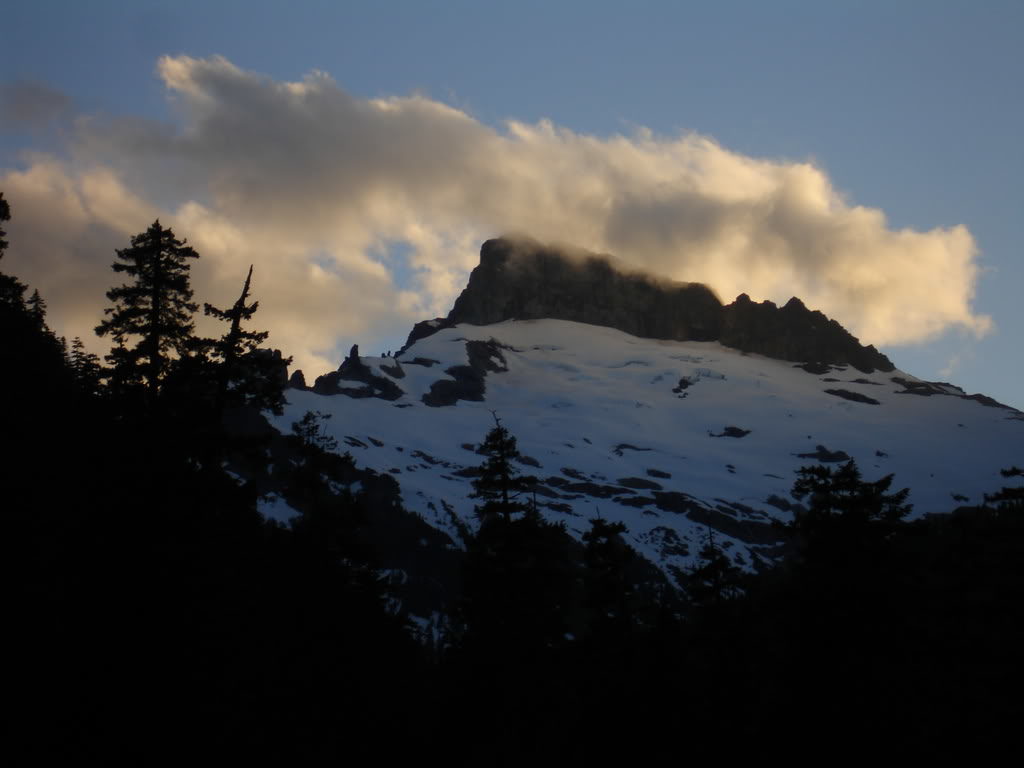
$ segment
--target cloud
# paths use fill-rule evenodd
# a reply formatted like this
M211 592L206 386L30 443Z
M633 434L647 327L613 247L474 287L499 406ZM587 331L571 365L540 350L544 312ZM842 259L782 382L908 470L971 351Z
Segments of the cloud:
M54 120L70 115L71 103L67 95L42 83L27 81L18 81L13 83L0 85L0 125L5 133L9 130L38 129L46 126Z
M970 307L979 271L977 246L964 226L920 231L890 229L882 211L850 204L837 193L825 172L812 164L754 158L731 152L704 135L661 137L641 129L631 136L591 137L543 121L533 124L511 121L497 130L452 107L422 96L358 99L321 72L312 73L299 82L280 82L239 68L222 58L198 59L162 57L156 66L180 117L174 125L139 119L79 119L69 162L37 157L26 170L0 176L12 206L10 268L50 296L50 274L42 269L15 270L15 242L33 243L42 233L48 195L74 218L75 228L51 227L40 266L59 260L58 273L92 270L159 215L201 252L193 282L202 301L230 302L249 263L255 263L261 323L306 372L335 366L339 340L401 335L414 321L446 312L477 261L481 240L509 231L616 254L624 262L675 279L707 282L727 302L740 292L784 303L793 294L837 319L869 344L905 344L925 341L953 327L982 335L992 323ZM50 298L51 306L73 300L70 289ZM109 283L110 272L83 281Z
M70 337L80 334L88 343L93 328L99 321L104 294L113 284L114 275L109 268L114 256L113 247L128 246L128 228L139 218L152 220L156 212L130 196L119 184L111 172L101 169L70 176L61 163L50 157L34 156L27 171L8 171L0 177L0 188L10 204L12 218L8 227L10 245L1 267L39 290L49 305L56 332Z
M939 375L947 379L951 379L957 370L961 367L962 361L962 355L958 352L950 356L945 365L939 370Z

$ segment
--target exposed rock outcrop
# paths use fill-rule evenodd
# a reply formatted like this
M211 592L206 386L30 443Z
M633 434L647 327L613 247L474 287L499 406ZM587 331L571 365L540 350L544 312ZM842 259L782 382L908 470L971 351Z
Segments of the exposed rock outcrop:
M851 401L873 405L880 405L880 401L857 392L853 392L843 389L825 389L825 393Z
M875 370L890 371L894 369L893 364L872 346L863 346L835 320L831 320L819 311L809 310L798 298L792 297L781 309L768 300L756 304L745 294L741 294L734 302L722 308L722 331L718 339L723 345L783 360L834 365L847 364L863 372L871 372Z
M483 401L486 390L486 377L488 373L499 373L507 371L507 365L499 344L493 339L487 342L479 341L466 341L466 348L469 365L448 367L445 372L452 378L438 380L432 384L429 392L423 395L422 402L431 407L453 406L458 400Z
M903 387L903 390L896 390L896 394L911 394L925 396L940 395L957 397L961 399L976 401L985 406L1007 409L1018 415L1010 418L1019 418L1022 412L1016 409L1001 403L983 394L973 394L969 395L960 387L944 382L911 381L902 377L892 377L891 381Z
M485 242L481 250L481 261L471 274L469 284L457 300L446 321L448 325L463 322L484 325L512 318L522 320L552 318L612 327L645 338L716 340L720 332L721 304L712 291L702 284L661 282L618 263L610 256L541 245L535 241L502 238Z
M727 346L788 361L820 365L850 365L864 372L893 370L893 364L872 346L863 346L837 322L816 311L810 310L796 297L780 308L770 301L754 303L745 293L725 307L711 289L702 284L667 281L634 270L609 256L561 246L547 246L529 239L497 238L483 243L480 262L447 318L421 322L413 329L406 346L440 329L460 323L487 325L509 319L525 320L551 318L611 327L640 337L685 341L718 341Z
M372 397L387 400L396 400L404 394L403 390L389 379L374 373L360 358L357 345L354 345L349 354L337 371L317 377L312 390L320 395L344 395L355 398L363 398ZM343 382L354 382L362 386L342 386Z
M451 325L443 318L436 318L431 320L426 320L416 323L410 332L405 343L401 349L396 353L395 357L399 356L407 349L420 339L427 337L440 330Z
M261 348L255 350L251 353L253 358L259 360L258 367L263 370L265 370L276 379L278 384L283 388L288 385L288 366L291 362L291 358L284 358L280 349Z

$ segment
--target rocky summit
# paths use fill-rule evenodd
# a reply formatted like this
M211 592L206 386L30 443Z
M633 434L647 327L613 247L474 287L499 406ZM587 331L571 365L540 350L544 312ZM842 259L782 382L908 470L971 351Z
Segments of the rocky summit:
M479 265L472 272L468 283L447 318L417 324L406 346L445 327L462 323L488 325L506 320L558 319L614 328L641 338L681 341L717 341L736 350L814 366L849 365L864 373L893 371L893 364L872 346L863 346L837 322L818 311L810 310L795 296L781 308L769 301L754 303L745 293L726 306L706 284L671 281L637 271L607 254L598 254L567 246L544 245L532 239L502 237L484 242Z

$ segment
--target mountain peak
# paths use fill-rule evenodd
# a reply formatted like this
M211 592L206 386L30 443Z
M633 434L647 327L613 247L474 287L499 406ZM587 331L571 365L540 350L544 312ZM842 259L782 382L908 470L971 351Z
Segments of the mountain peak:
M506 320L560 319L614 328L639 337L680 341L716 341L742 351L794 362L830 365L851 365L863 372L894 370L893 364L872 346L863 346L837 322L818 311L810 310L795 296L781 308L769 301L755 303L744 293L731 304L725 306L707 285L663 279L632 268L608 254L598 254L567 245L547 245L526 237L502 237L484 242L479 263L446 319L418 324L410 336L410 343L439 329L461 323L488 325Z

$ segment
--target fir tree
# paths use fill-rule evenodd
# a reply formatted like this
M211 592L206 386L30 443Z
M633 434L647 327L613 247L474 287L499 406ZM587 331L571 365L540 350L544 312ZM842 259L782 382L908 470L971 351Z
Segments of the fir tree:
M101 381L102 369L97 355L87 351L81 338L77 336L72 341L71 348L68 354L68 361L73 377L81 392L87 395L99 394Z
M3 222L10 220L10 210L9 205L5 199L2 192L0 192L0 258L2 258L3 254L8 246L8 243L5 238L6 232L2 227Z
M251 320L258 308L260 302L246 303L249 296L253 269L250 265L240 296L230 309L222 310L208 303L203 304L205 314L229 323L229 329L213 346L213 357L218 363L217 386L215 410L219 417L227 404L250 405L280 413L284 399L284 381L281 375L282 367L290 363L290 359L281 361L257 348L268 338L269 332L244 330L242 322Z
M906 529L904 519L913 508L907 501L910 489L889 493L894 476L889 475L875 481L864 481L855 462L851 460L837 469L821 465L800 468L792 492L793 497L806 501L807 509L797 511L788 528L796 534L801 561L808 569L805 577L809 582L827 586L838 594L865 595L867 578L874 580L881 571L877 565L888 557L897 534Z
M995 504L999 511L1010 511L1019 512L1024 511L1024 486L1004 486L1001 490L993 494L985 494L985 500L987 504ZM1013 466L1008 469L1000 470L1000 474L1007 479L1013 477L1024 478L1024 469Z
M68 381L63 344L45 324L46 304L37 290L26 302L24 296L27 286L16 278L0 272L0 359L16 361L18 368L32 372L32 385L28 388L33 394L33 399L43 399L43 392L64 392ZM1 388L5 393L24 388L24 382L13 381L22 377L6 377ZM11 218L9 205L0 192L0 225ZM9 245L5 238L6 232L0 227L0 259Z
M824 465L805 466L797 470L798 477L793 486L792 495L799 500L807 499L807 510L796 516L790 527L808 536L814 536L841 530L847 533L873 531L883 536L910 513L912 506L906 502L910 491L906 488L894 493L888 493L894 476L890 474L876 481L864 481L855 461L851 460L836 470Z
M337 451L339 441L324 431L324 422L331 418L331 414L327 414L317 411L307 411L300 420L292 423L292 433L298 439L299 455L306 459Z
M46 327L45 321L47 309L46 303L42 298L37 288L26 302L26 306L30 316L37 327L41 329Z
M742 572L715 542L713 533L709 527L705 545L698 554L698 561L686 575L684 581L685 591L691 603L697 606L716 606L727 600L738 597L741 593Z
M590 530L583 533L584 551L584 563L587 569L588 596L596 621L600 623L622 618L628 612L625 608L630 591L626 569L636 555L621 537L628 530L622 522L610 523L600 518L592 518Z
M24 292L28 287L12 276L7 275L0 272L0 308L17 311L24 309ZM2 227L3 222L10 220L11 216L9 205L0 191L0 259L2 259L9 244L5 239L6 233Z
M520 457L516 439L501 423L499 417L492 413L496 426L491 429L479 450L488 457L480 468L480 474L473 482L474 496L485 501L475 509L482 521L501 515L506 521L511 520L513 514L528 511L531 506L522 500L522 495L534 487L536 480L533 476L521 476L512 463Z
M106 358L114 369L112 379L129 385L144 384L151 404L155 401L173 355L186 356L194 343L192 316L198 306L191 302L192 294L189 279L190 259L198 258L198 254L182 240L176 239L172 230L163 228L157 219L146 232L133 236L130 248L116 250L118 261L111 265L115 272L127 274L134 281L109 290L106 295L115 305L104 311L109 317L94 329L100 337L110 335L117 345ZM128 347L129 339L139 338L134 346Z
M621 522L612 523L600 518L591 518L591 529L583 533L584 550L583 557L583 576L586 601L585 605L592 646L616 654L629 643L650 605L647 595L642 595L640 586L637 582L639 557L623 538L628 528Z
M519 475L512 463L519 455L515 438L494 414L495 423L480 449L487 456L474 483L475 496L485 501L475 509L481 524L476 534L469 537L463 568L464 591L460 603L453 643L472 659L474 653L524 661L566 642L567 623L577 601L577 565L571 551L575 548L563 525L546 522L534 506L523 501L523 494L533 487L536 479Z

